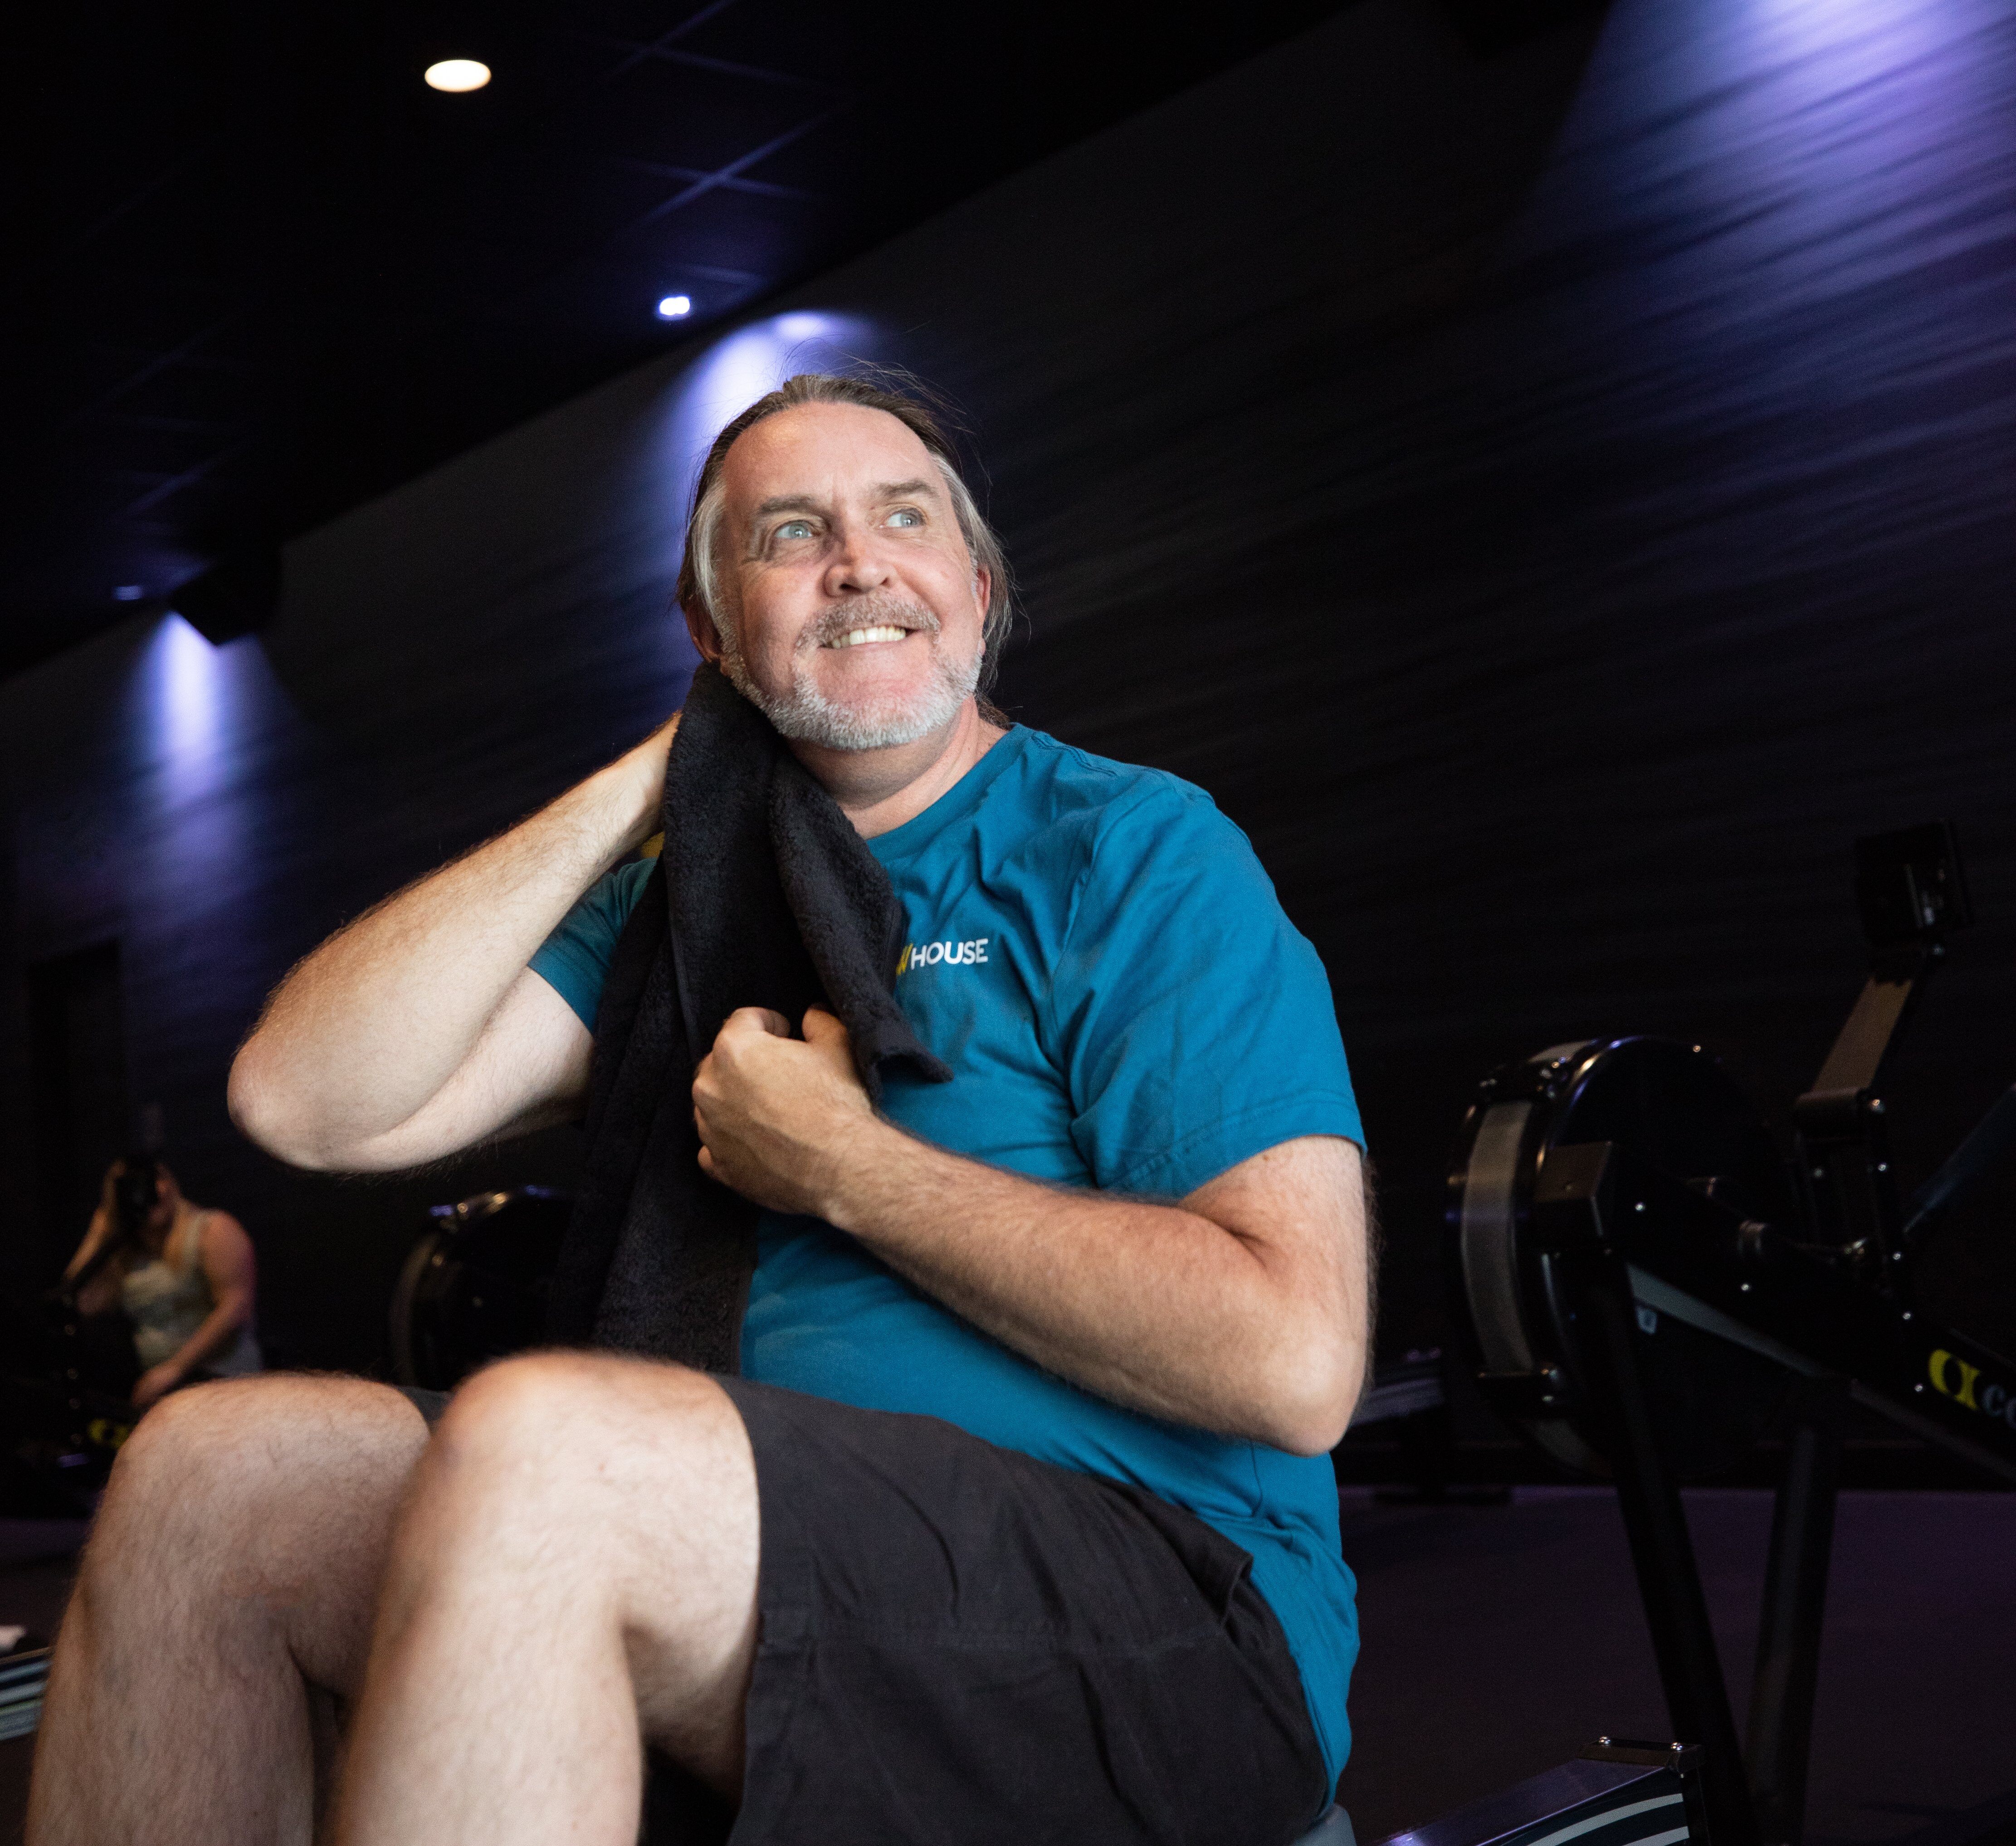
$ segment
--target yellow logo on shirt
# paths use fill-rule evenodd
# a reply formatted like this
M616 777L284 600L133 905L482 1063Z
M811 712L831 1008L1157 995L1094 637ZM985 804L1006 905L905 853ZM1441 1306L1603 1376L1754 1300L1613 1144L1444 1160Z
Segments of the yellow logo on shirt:
M899 956L896 973L899 976L927 966L939 965L974 965L987 963L988 937L960 941L946 940L905 946Z

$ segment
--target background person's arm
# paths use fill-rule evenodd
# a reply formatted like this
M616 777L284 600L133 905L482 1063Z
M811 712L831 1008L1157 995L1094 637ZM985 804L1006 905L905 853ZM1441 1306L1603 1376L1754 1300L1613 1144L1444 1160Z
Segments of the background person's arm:
M233 1120L257 1144L297 1167L352 1171L401 1170L448 1155L485 1138L565 1120L585 1090L592 1038L565 1002L526 964L589 883L654 830L673 719L646 741L513 829L408 887L344 929L295 968L276 991L232 1067L229 1094Z
M256 1295L256 1261L251 1241L239 1222L229 1214L213 1210L207 1214L196 1253L215 1305L182 1346L167 1360L148 1369L135 1384L131 1399L142 1410L192 1376L212 1358L230 1347L253 1316Z
M102 1184L100 1199L81 1245L65 1268L63 1279L67 1284L88 1268L115 1232L114 1174L109 1171ZM120 1279L119 1265L115 1262L102 1266L77 1293L77 1309L81 1315L93 1315L108 1312L119 1304Z
M875 1115L854 1071L844 1027L825 1013L807 1014L805 1042L792 1040L780 1015L747 1008L731 1017L699 1071L693 1089L706 1171L770 1209L815 1215L854 1236L897 1271L1005 1344L1088 1390L1151 1415L1305 1454L1321 1454L1341 1438L1365 1376L1369 1337L1369 1268L1361 1160L1355 1144L1337 1136L1301 1136L1246 1159L1172 1206L1039 1183L921 1143Z

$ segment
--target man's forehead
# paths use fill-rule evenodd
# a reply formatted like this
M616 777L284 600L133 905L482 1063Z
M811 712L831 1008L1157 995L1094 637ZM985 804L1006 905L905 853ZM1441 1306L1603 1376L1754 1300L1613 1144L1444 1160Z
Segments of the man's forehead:
M934 480L937 473L930 451L910 427L886 412L861 405L815 404L794 406L756 423L733 444L723 462L724 481L732 499L751 502L784 495L824 494L834 489L871 493L888 484Z

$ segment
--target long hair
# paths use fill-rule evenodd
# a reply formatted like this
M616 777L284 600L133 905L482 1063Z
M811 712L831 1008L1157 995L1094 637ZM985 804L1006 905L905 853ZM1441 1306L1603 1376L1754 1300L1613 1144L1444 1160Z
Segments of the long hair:
M732 633L732 617L725 617L720 600L716 554L726 494L722 477L726 454L740 436L762 420L803 404L840 404L880 411L897 419L918 437L938 467L974 565L988 574L988 592L983 625L984 654L978 690L984 694L991 688L1013 617L1013 588L1005 552L959 473L954 448L938 414L918 395L859 377L826 372L795 375L743 410L722 429L712 443L697 480L686 532L685 556L678 581L677 599L682 609L704 611L719 629Z

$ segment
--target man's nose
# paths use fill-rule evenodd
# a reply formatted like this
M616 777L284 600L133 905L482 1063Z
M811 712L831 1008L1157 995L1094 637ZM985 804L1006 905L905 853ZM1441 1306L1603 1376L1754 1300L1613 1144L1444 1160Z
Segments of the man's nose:
M830 594L856 593L882 587L891 580L893 573L875 530L850 522L841 527L828 567L826 588Z

